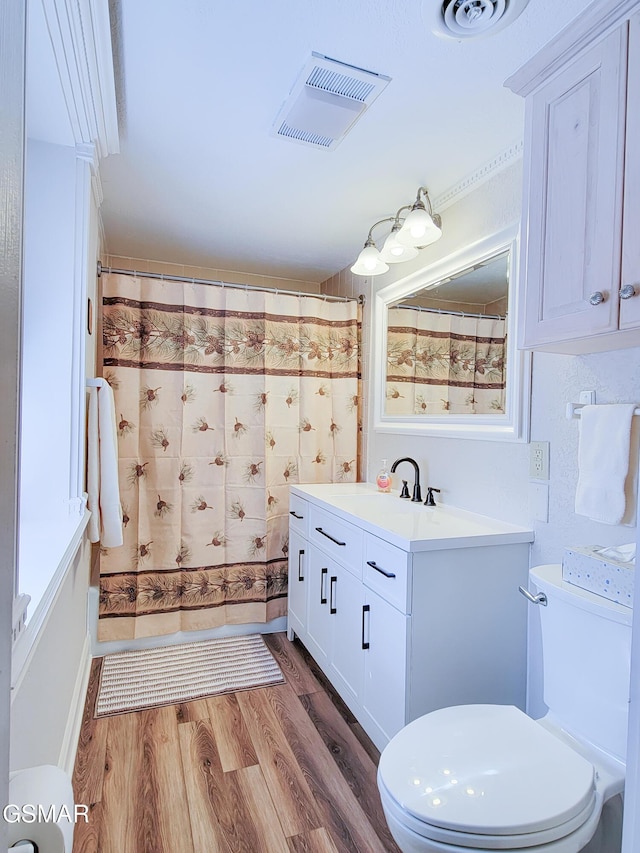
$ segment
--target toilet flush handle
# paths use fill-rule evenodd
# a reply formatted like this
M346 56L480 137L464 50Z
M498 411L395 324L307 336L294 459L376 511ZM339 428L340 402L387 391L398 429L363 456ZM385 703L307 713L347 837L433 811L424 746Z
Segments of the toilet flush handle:
M519 586L519 590L522 595L524 595L527 600L535 604L547 606L547 596L543 593L538 593L537 595L533 595L530 591L522 586Z

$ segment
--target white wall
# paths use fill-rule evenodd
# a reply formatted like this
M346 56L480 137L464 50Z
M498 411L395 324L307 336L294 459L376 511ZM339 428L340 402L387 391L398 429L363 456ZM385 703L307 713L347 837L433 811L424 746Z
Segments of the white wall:
M427 437L389 435L371 431L372 416L368 409L364 425L367 432L367 479L373 480L383 457L390 461L409 454L419 462L422 484L442 488L442 498L449 504L516 523L531 524L536 532L531 557L532 565L561 561L564 546L580 544L620 544L635 540L634 528L597 524L573 513L577 474L578 422L565 420L565 403L578 400L580 390L596 390L597 402L640 401L640 347L619 351L583 356L573 356L536 353L533 357L531 412L531 440L550 441L550 512L548 524L532 520L529 508L529 446L525 444ZM419 258L370 281L353 276L346 269L325 284L327 292L368 295L418 268L438 260L521 219L521 164L515 163L442 212L443 234L441 240L424 250ZM535 714L542 713L537 629L534 622L531 637L532 660L529 709ZM366 350L363 362L364 386L367 390L370 353ZM370 318L366 312L363 320L365 348L369 338ZM408 465L406 477L412 479Z

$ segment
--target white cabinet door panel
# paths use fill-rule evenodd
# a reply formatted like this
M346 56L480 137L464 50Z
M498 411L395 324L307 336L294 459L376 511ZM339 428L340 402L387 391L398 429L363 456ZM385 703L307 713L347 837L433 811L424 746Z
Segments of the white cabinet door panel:
M309 552L309 546L306 540L290 526L288 565L288 605L290 620L294 622L290 627L303 638L304 630L307 620L307 595L308 573L307 567Z
M626 29L622 27L581 55L532 96L528 121L530 133L529 211L526 262L526 297L525 346L534 346L548 340L569 340L616 330L618 323L618 285L620 274L620 239L622 200L622 170L624 151L626 59ZM597 292L604 293L604 301L597 305L590 304L590 297Z
M329 574L330 566L334 563L324 553L314 546L310 544L309 549L308 572L307 627L307 646L312 655L323 668L328 665L330 659L332 622L329 607Z
M331 659L334 676L339 682L339 687L348 692L353 700L359 700L362 693L363 671L364 664L362 642L362 610L364 595L363 583L349 572L334 564L335 570L329 580L329 598L330 612L333 623L332 652Z
M410 617L397 610L373 591L366 590L366 604L369 608L365 624L365 639L369 645L365 652L364 685L362 700L363 709L387 740L391 738L405 725L406 703L406 684Z
M627 99L628 107L626 134L625 185L624 201L622 265L621 288L628 287L624 294L629 294L629 288L633 287L633 295L620 299L620 329L639 329L638 345L640 345L640 158L637 154L640 150L640 14L635 14L630 22L629 38L628 95Z

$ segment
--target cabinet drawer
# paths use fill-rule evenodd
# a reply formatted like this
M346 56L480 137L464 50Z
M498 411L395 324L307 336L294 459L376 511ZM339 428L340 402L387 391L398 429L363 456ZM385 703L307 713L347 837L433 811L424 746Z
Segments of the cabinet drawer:
M367 532L364 539L364 572L363 576L365 585L376 592L385 600L404 613L410 613L409 562L412 555Z
M362 546L363 534L362 530L332 514L312 505L309 514L309 539L325 552L342 564L357 577L362 577Z
M290 528L306 538L308 537L308 528L309 506L306 500L294 494L290 494L289 499L289 520Z

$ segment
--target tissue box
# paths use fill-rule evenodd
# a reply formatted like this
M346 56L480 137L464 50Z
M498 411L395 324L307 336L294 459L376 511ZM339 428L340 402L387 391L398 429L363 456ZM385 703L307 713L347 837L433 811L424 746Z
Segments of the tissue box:
M562 574L563 580L615 602L633 608L635 563L615 560L599 556L602 546L581 546L566 549L562 561Z

